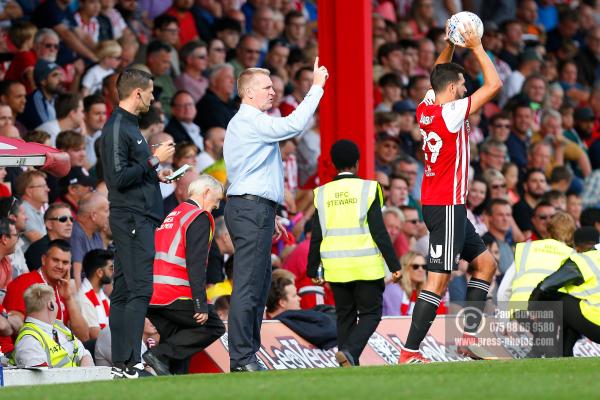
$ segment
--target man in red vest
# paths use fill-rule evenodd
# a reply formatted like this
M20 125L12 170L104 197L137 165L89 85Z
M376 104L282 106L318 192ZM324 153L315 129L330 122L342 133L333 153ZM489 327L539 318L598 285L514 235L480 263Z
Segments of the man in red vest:
M206 265L214 230L214 223L211 211L217 208L223 195L223 186L211 176L203 174L189 185L189 199L179 204L165 219L155 234L155 254L153 274L153 293L148 311L148 317L157 329L161 337L160 344L143 354L144 361L153 368L158 375L168 375L172 373L187 373L189 357L207 347L225 333L224 325L211 305L207 305L206 292Z

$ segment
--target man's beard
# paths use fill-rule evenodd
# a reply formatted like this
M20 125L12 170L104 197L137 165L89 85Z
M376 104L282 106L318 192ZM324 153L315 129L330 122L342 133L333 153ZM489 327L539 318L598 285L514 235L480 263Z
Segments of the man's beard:
M100 280L100 284L103 285L111 284L112 282L112 278L107 276L108 275L103 275L101 279Z

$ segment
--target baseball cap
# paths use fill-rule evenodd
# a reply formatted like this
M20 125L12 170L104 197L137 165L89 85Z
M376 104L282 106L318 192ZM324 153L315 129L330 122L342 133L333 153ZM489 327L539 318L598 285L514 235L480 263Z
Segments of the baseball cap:
M582 121L592 121L595 119L594 114L591 108L587 107L579 107L574 110L573 116L575 120Z
M393 111L398 113L411 112L416 112L416 106L414 102L412 100L406 99L407 100L402 100L395 103L394 103L393 107Z
M526 48L521 54L519 58L519 62L521 63L529 61L536 61L543 62L543 60L541 56L532 48Z
M66 189L68 186L77 184L90 187L95 187L95 183L94 179L90 177L89 172L84 168L80 166L73 166L67 175L59 179L59 184L60 188Z
M46 60L40 59L36 63L34 69L34 81L38 84L49 76L55 70L59 69L59 65L53 62L50 62Z

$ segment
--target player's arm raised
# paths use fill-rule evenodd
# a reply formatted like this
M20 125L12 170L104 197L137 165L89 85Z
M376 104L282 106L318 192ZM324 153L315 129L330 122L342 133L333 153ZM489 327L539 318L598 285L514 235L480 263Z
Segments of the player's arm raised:
M446 34L444 38L445 42L446 40L447 45L444 49L439 55L435 62L435 65L447 63L450 63L452 60L455 47L455 46L450 40L447 34L448 30L448 26L449 20L447 20L446 23Z
M483 86L476 91L471 96L470 114L473 114L494 98L503 86L502 82L491 60L485 51L481 43L481 39L478 35L474 24L469 21L459 28L459 30L465 41L465 47L472 50L482 69L484 81Z

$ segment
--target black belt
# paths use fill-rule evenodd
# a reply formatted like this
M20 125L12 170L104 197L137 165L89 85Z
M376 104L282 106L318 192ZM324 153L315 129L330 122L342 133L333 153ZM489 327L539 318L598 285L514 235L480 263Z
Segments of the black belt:
M249 194L246 194L242 195L232 195L227 197L232 198L241 198L252 201L265 204L277 210L278 206L278 203L269 199L264 198L259 196Z

